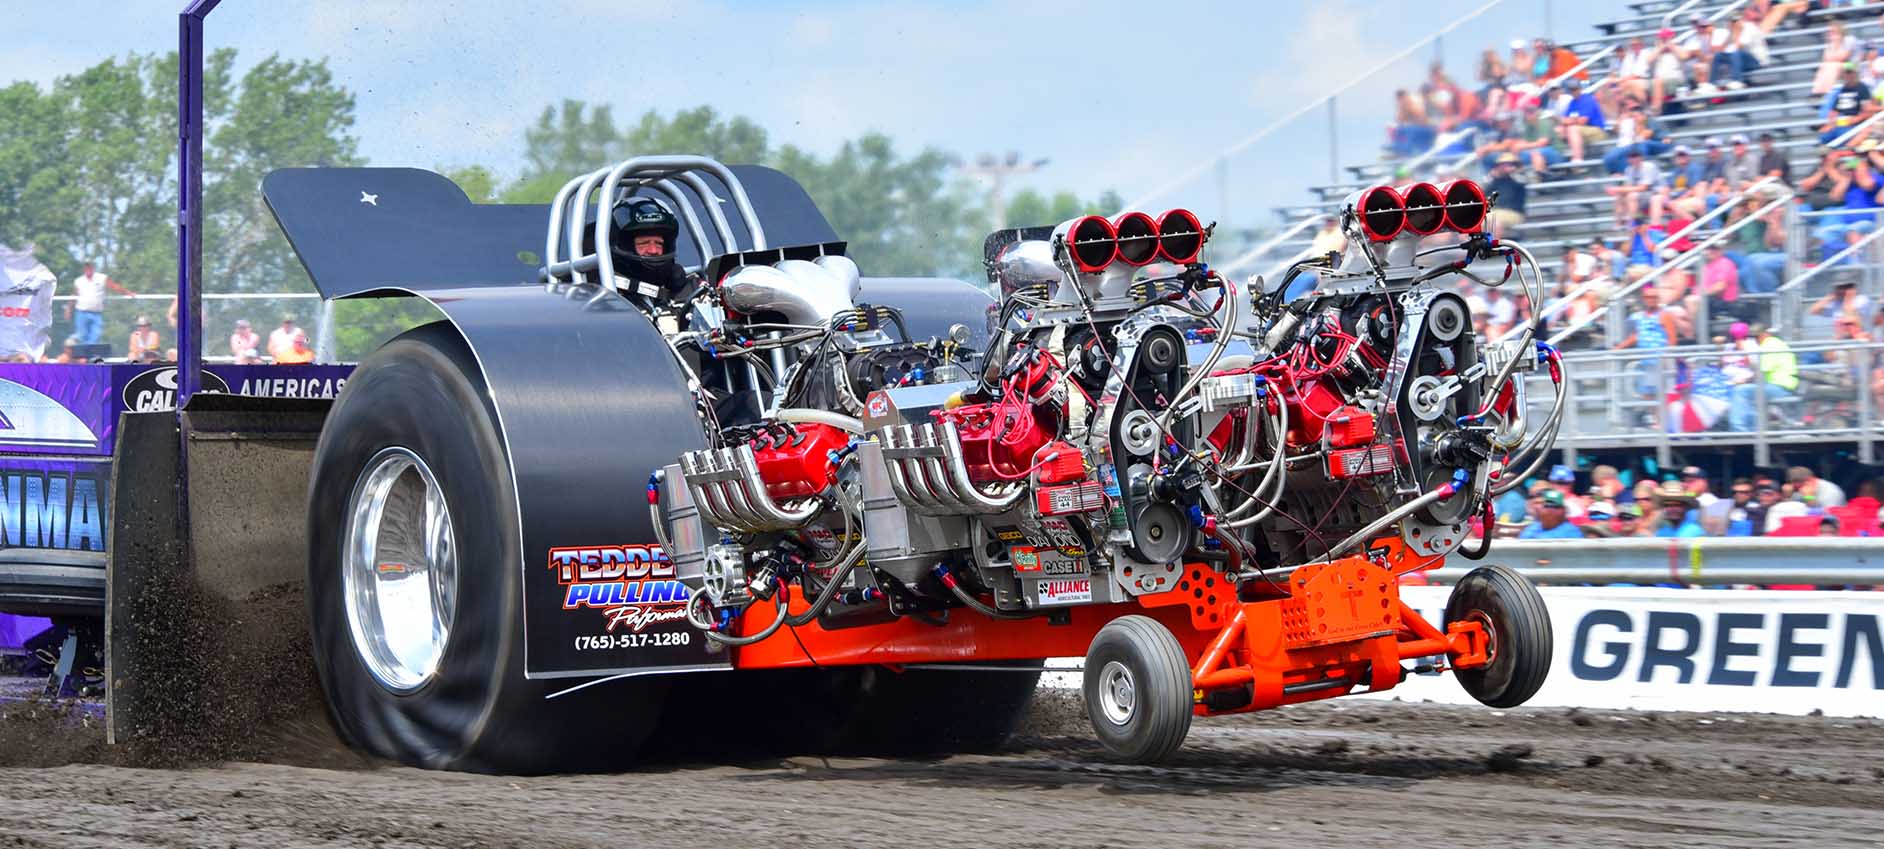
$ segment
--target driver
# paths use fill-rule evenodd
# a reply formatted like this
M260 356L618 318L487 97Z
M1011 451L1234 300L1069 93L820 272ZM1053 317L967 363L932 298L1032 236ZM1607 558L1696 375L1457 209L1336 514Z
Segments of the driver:
M617 276L632 282L628 286L617 281L618 288L632 301L650 305L663 305L685 301L690 282L687 274L675 260L679 227L677 217L656 201L645 198L628 198L615 205L611 212L612 238L612 260Z

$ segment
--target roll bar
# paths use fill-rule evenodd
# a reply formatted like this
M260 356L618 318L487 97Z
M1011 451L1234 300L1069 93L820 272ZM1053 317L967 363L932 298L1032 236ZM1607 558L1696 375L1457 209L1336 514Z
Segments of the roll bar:
M572 178L559 189L552 203L540 276L544 282L586 282L592 272L604 280L614 278L609 210L615 202L644 188L668 199L699 247L703 263L714 251L698 210L704 208L719 240L719 254L768 248L764 228L741 181L726 166L711 158L691 155L636 156L615 165ZM751 244L743 244L721 209L723 201L702 174L715 178L726 188ZM582 227L594 202L594 252L582 251Z

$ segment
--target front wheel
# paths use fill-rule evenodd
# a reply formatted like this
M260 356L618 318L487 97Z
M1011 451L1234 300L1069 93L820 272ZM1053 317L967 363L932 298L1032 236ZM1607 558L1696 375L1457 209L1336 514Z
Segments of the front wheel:
M1548 674L1553 652L1553 632L1547 608L1539 592L1527 579L1503 565L1486 565L1469 572L1455 585L1446 606L1446 621L1478 621L1487 632L1489 660L1484 666L1456 671L1455 676L1468 693L1487 706L1506 708L1521 705L1537 692Z
M1085 659L1083 690L1087 711L1098 738L1106 748L1130 763L1149 763L1161 760L1176 750L1186 738L1193 714L1192 675L1182 647L1168 629L1149 617L1128 614L1105 625L1094 638Z

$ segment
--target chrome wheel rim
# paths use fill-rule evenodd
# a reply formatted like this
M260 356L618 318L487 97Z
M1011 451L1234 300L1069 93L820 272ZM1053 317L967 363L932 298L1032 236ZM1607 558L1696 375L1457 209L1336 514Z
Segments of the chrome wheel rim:
M1119 661L1110 661L1101 669L1098 697L1102 713L1114 725L1127 725L1134 714L1136 693L1135 682L1130 669Z
M451 521L442 489L428 466L412 451L397 447L382 449L367 465L351 496L342 569L347 617L356 652L374 679L393 693L409 693L422 687L434 677L448 639L455 609L457 567Z

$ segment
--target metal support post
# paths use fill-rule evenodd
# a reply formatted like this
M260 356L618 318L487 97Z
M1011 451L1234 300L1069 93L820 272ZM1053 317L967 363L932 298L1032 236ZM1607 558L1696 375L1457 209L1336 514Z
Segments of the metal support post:
M1329 175L1330 185L1339 185L1338 164L1339 160L1338 149L1338 142L1339 134L1337 120L1337 97L1330 97L1327 102L1329 137Z
M1657 431L1657 461L1664 468L1673 465L1668 416L1668 404L1666 400L1670 383L1668 371L1671 366L1672 359L1666 353L1656 358L1656 396L1654 400L1654 412L1649 419L1655 423Z

